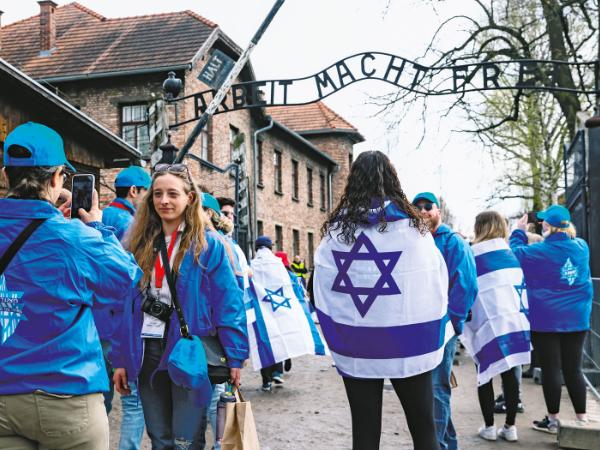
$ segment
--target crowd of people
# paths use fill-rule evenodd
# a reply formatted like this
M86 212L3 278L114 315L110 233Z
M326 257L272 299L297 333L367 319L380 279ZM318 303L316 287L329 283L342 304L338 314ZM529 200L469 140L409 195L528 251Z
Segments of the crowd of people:
M0 449L107 449L114 389L119 391L123 409L119 450L139 449L145 428L155 450L205 448L208 423L217 437L217 401L226 389L239 387L242 367L248 358L261 374L263 392L282 385L295 356L331 354L346 390L352 419L352 447L356 450L378 449L381 434L383 382L389 379L403 407L415 449L458 449L458 440L451 413L452 365L459 337L473 359L477 371L478 395L484 423L478 432L483 439L516 441L521 366L529 364L532 345L542 372L547 415L532 425L536 430L557 433L562 373L579 423L587 423L585 387L581 366L584 340L590 325L592 291L587 244L575 236L568 209L556 204L537 215L544 229L540 243L528 232L528 215L523 215L510 235L507 220L495 211L484 211L475 218L475 237L470 243L442 222L439 200L432 192L423 192L408 201L390 159L377 150L361 153L353 163L343 195L322 228L322 238L310 272L299 254L290 262L286 252L273 252L269 236L259 236L255 243L256 256L250 263L232 237L235 201L200 191L185 164L156 164L152 176L136 165L122 170L115 179L115 199L101 212L95 190L89 210L79 209L80 220L70 220L70 196L62 184L75 170L66 159L62 137L46 126L30 122L14 128L4 143L4 169L8 190L0 208ZM494 423L494 393L492 378L501 376L505 422L497 429Z

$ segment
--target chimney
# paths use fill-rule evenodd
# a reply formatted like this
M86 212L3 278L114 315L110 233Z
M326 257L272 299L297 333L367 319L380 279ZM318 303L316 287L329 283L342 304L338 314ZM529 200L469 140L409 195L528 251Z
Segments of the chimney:
M55 46L56 34L56 30L55 9L58 5L50 0L37 1L40 6L40 54L45 55L49 55Z

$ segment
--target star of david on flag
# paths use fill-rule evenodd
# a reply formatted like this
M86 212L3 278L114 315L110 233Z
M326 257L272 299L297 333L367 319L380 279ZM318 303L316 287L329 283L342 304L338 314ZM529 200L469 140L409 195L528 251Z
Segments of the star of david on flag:
M332 250L333 257L338 271L331 290L350 295L360 315L365 316L379 295L395 295L401 292L392 276L392 272L403 251L387 252L379 252L365 234L361 232L349 252ZM348 274L349 269L354 261L374 261L381 274L373 287L354 286Z
M524 312L527 313L528 309L524 307L523 298L523 293L526 289L525 279L523 278L520 285L514 285L515 291L516 289L518 296L519 294L520 308L520 312Z
M281 287L276 290L272 290L265 288L267 295L261 299L265 302L270 302L274 313L276 311L281 307L285 307L291 309L290 298L285 297L283 291L283 287ZM277 298L281 299L279 302Z

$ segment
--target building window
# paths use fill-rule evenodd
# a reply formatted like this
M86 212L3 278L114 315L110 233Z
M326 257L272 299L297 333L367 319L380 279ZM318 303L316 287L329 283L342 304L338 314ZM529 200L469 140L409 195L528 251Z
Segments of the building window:
M313 169L309 167L307 167L307 205L311 207L313 206Z
M297 160L292 160L292 199L298 201L299 195L299 176L298 172L299 168L299 164Z
M320 206L321 210L325 211L326 209L326 196L327 198L326 190L327 192L326 183L326 178L325 176L322 172L320 175Z
M283 251L283 231L282 226L276 225L275 228L275 237L276 243L275 241L276 250L279 251Z
M230 126L230 162L236 162L236 153L239 153L240 148L243 144L242 137L240 133L239 129L231 125Z
M308 256L309 268L313 268L314 261L313 257L314 251L314 236L312 232L308 232L307 236L308 244Z
M263 236L264 234L263 222L261 220L257 220L257 236Z
M260 139L258 142L257 149L257 183L259 187L263 187L264 186L263 181L263 143Z
M275 193L281 194L283 193L282 188L282 153L278 150L274 150L274 179Z
M137 148L144 154L148 154L150 150L147 104L133 104L131 105L121 105L121 135L124 141Z
M299 230L294 229L293 232L293 253L292 257L296 257L295 256L300 254L300 234Z

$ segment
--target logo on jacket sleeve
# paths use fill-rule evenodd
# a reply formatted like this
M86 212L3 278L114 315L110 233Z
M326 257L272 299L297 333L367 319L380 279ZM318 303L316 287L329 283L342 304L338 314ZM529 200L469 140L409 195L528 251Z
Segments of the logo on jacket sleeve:
M566 280L569 285L573 285L576 279L578 274L578 270L576 266L571 262L570 258L566 258L568 259L562 267L560 272L561 274L561 279Z
M332 290L350 295L360 315L364 318L379 295L393 295L401 293L393 277L392 272L400 257L402 251L388 252L378 252L374 245L365 234L361 232L349 252L332 251L334 260L338 269L338 273L333 283ZM348 272L353 261L373 261L381 274L373 287L354 286Z
M4 344L12 335L15 331L17 326L21 320L25 318L22 313L24 304L21 299L23 295L23 292L13 291L9 291L6 285L5 275L0 275L0 345Z

